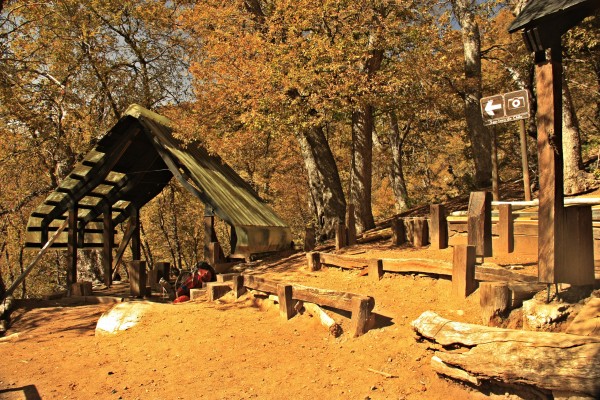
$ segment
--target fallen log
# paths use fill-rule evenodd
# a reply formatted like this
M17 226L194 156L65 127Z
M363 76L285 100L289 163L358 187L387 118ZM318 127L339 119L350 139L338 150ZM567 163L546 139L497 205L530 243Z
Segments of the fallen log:
M418 334L443 346L452 348L452 352L448 351L436 351L434 363L438 372L458 379L463 370L467 379L492 380L518 385L528 385L551 391L565 391L599 398L600 394L600 370L596 367L600 359L600 338L588 337L557 333L522 331L488 327L451 321L443 318L431 311L426 311L411 324Z
M307 313L312 316L319 319L321 325L327 328L330 334L335 337L339 337L343 332L341 326L334 321L322 308L315 304L307 302L303 302L302 306Z

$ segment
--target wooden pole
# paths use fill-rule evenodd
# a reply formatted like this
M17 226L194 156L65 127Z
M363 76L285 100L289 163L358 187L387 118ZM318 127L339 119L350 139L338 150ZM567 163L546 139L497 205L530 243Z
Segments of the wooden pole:
M368 274L370 279L377 282L378 281L382 278L383 274L383 261L380 259L375 259L373 260L369 260L368 267Z
M141 260L141 246L140 233L141 229L139 215L139 209L136 207L134 207L130 216L130 220L132 225L133 232L131 238L131 246L132 256L133 260Z
M488 192L472 192L470 196L468 210L468 244L475 246L476 256L481 257L487 257L492 256L492 243L491 220L491 194Z
M489 126L492 138L492 193L494 201L499 201L500 198L499 193L499 175L498 166L497 143L497 135L496 130L493 126Z
M72 284L77 281L77 218L78 212L77 203L69 209L67 218L68 222L68 239L67 248L68 252L67 257L67 290L70 294Z
M479 287L480 299L480 303L482 314L482 323L488 325L497 317L501 316L508 311L510 304L510 291L507 282L481 282Z
M315 227L312 225L305 229L304 246L304 251L307 252L314 250L316 244Z
M340 221L337 221L335 229L335 246L336 250L339 250L347 246L346 233L346 228L344 223Z
M562 64L560 43L545 53L541 52L537 53L537 58L541 60L536 63L537 113L536 117L538 130L537 135L540 191L539 196L538 251L538 278L541 283L558 283L556 271L561 265L565 266L563 260L563 237L564 203L562 135Z
M306 254L307 258L308 270L311 271L316 271L321 269L320 253L318 252L310 252Z
M125 232L123 237L120 243L113 263L112 270L112 278L114 281L118 269L118 265L121 261L123 255L126 249L127 245L130 241L132 237L135 230L135 226L133 226L131 218L130 218Z
M528 164L528 158L527 141L525 120L521 119L519 122L519 133L520 137L521 157L523 176L524 191L524 195L525 201L531 201L531 188L529 171Z
M108 287L110 287L112 282L112 254L113 234L112 211L111 205L107 202L103 211L103 243L102 258L103 272L104 284Z

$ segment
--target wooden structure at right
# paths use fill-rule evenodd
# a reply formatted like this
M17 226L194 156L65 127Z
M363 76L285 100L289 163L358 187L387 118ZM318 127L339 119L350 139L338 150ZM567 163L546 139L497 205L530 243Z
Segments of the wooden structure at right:
M599 8L600 4L597 0L564 0L560 1L530 0L509 28L509 32L522 31L528 50L533 53L535 62L535 80L537 96L537 139L539 171L539 218L538 273L539 281L545 283L569 283L577 285L594 284L593 259L593 248L581 245L576 239L592 234L586 223L582 226L577 225L582 216L592 212L586 208L564 209L562 130L562 59L561 36ZM572 258L576 253L578 257Z

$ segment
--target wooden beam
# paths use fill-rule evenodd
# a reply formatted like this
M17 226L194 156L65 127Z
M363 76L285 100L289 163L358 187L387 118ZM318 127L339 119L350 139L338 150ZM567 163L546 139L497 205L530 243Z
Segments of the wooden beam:
M142 297L146 295L146 285L147 281L146 272L146 261L135 260L130 262L128 270L129 274L130 290L130 295L137 297Z
M561 265L556 272L556 278L559 282L582 286L587 285L593 285L595 282L594 259L594 245L592 221L592 213L591 206L582 205L580 206L570 206L565 208L565 244L561 244L564 248L565 265Z
M207 282L208 301L215 301L222 297L230 291L231 291L231 287L228 283L214 282Z
M361 295L345 292L321 289L299 285L293 285L293 298L299 300L306 301L320 305L327 306L348 311L352 311L352 299L355 297L366 297ZM375 304L373 297L368 297L370 310L372 310Z
M358 297L354 297L352 300L351 329L351 337L358 337L364 335L368 330L368 324L370 320L371 315L370 302L370 298Z
M558 283L557 271L564 261L563 234L564 206L562 131L562 69L561 50L558 46L548 51L550 58L537 63L535 67L537 98L537 135L539 183L540 187L539 193L538 276L540 282L549 283Z
M456 297L465 298L475 291L477 287L477 283L475 280L475 246L465 245L460 245L455 247L454 246L453 260L452 283L452 294Z
M327 264L343 268L352 269L359 269L367 267L369 260L364 258L361 258L353 256L341 255L326 253L316 253L320 255L320 264Z
M236 299L240 297L246 292L246 288L244 286L244 276L238 274L234 276L233 275L232 280L233 285L232 290L234 295Z
M313 251L316 245L315 227L312 225L306 228L305 227L304 246L304 251L307 252Z
M335 228L335 246L336 250L339 250L347 246L347 235L346 228L344 223L340 221L337 221Z
M431 240L431 244L430 248L436 250L444 249L448 247L448 226L446 216L446 210L444 206L440 204L434 204L430 206L430 224L429 229Z
M123 237L119 245L112 267L112 279L114 280L116 274L118 270L118 265L121 261L124 253L128 244L132 237L135 229L135 227L132 223L131 218L128 223Z
M429 243L429 239L428 222L425 217L416 217L410 220L412 225L413 241L413 247L418 248L423 247Z
M214 215L204 215L204 260L210 260L211 252L210 247L211 243L218 242L214 225Z
M383 264L382 260L378 259L373 259L369 261L368 266L368 274L370 279L377 282L382 278L383 274Z
M141 240L140 236L141 228L139 214L139 210L137 207L133 207L131 212L130 219L133 231L131 237L131 248L132 256L133 260L141 260ZM164 279L168 280L168 277Z
M482 282L479 286L481 313L482 321L483 325L488 325L496 319L496 318L504 316L509 309L510 303L510 291L507 283L503 282Z

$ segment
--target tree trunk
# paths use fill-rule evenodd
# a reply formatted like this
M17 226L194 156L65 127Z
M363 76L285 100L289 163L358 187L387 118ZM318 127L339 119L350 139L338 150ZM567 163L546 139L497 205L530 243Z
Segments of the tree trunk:
M396 114L394 112L390 112L391 133L389 135L389 141L392 157L389 175L395 199L395 207L397 214L407 209L409 205L408 193L404 176L403 169L402 150L404 142L410 130L410 123L407 123L404 127L401 132Z
M350 195L351 201L355 206L355 213L357 233L373 228L375 225L371 206L372 184L372 159L373 107L365 103L359 110L352 112L352 147L351 186Z
M586 190L586 174L583 167L583 162L581 152L581 142L579 126L567 81L563 74L563 90L562 94L563 98L563 117L562 126L563 134L562 138L563 152L564 190L565 194L575 194Z
M474 0L454 0L452 3L454 14L461 28L465 61L464 67L465 71L465 81L464 94L466 122L472 148L475 167L475 184L479 187L485 187L490 185L492 172L491 153L491 137L488 129L484 126L480 110L480 101L482 94L481 49L481 42L478 24L475 20L475 9L478 3Z
M346 204L336 163L322 128L318 126L298 133L297 136L308 177L309 189L318 224L318 234L321 239L334 238L336 221L344 221Z

